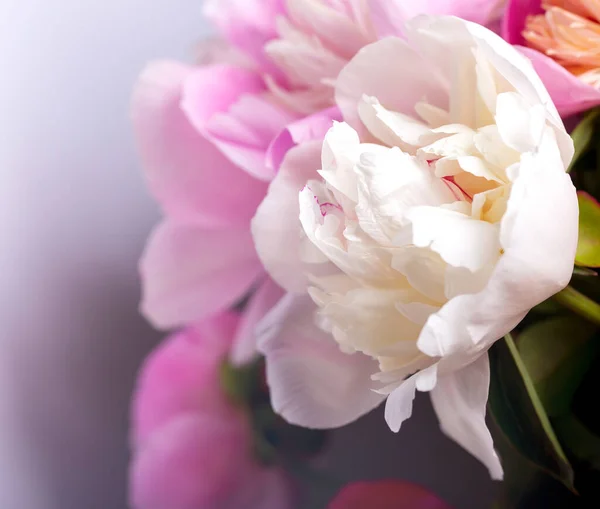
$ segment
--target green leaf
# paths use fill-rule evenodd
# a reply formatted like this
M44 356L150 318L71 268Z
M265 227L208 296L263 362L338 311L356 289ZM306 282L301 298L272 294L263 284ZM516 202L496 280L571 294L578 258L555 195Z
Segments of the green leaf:
M590 322L600 326L600 304L591 298L576 290L570 285L563 290L552 297L553 300L576 314Z
M556 436L530 377L511 336L507 335L504 340L498 341L489 351L491 374L489 405L492 415L508 441L526 458L538 467L561 481L568 488L574 492L574 472Z
M220 375L221 386L229 398L234 404L245 405L250 405L260 392L261 372L264 367L262 358L252 363L241 366L234 366L228 361L224 361L221 366Z
M600 204L591 195L579 190L578 195L579 209L580 213L579 218L579 238L575 260L576 265L587 267L600 267Z
M569 414L557 419L555 424L556 430L562 441L571 454L578 459L587 463L593 469L600 470L600 438L589 430L575 415Z
M587 113L584 118L575 128L571 134L574 145L574 155L568 170L571 171L574 166L582 156L589 148L593 138L596 121L600 112L600 109L594 109Z
M582 267L574 267L573 272L573 276L582 277L597 277L598 273L594 270L588 268Z
M549 416L558 416L568 412L574 395L590 366L598 349L598 342L593 340L597 327L589 322L574 316L562 316L539 322L528 328L519 335L517 342L519 353L533 383L545 410Z

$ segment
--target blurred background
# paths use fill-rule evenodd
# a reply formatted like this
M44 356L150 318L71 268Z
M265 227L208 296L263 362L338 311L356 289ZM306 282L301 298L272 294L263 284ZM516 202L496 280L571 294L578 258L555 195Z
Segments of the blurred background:
M129 95L136 77L147 61L162 58L190 59L198 42L210 33L201 16L202 0L110 0L0 0L0 508L5 509L126 509L128 403L136 372L143 357L161 338L138 313L139 288L137 261L149 231L158 218L158 211L145 189L134 148L128 116ZM419 397L414 416L397 436L386 430L381 410L335 434L323 464L345 479L400 477L424 484L459 509L489 508L496 489L481 465L440 434L427 398Z

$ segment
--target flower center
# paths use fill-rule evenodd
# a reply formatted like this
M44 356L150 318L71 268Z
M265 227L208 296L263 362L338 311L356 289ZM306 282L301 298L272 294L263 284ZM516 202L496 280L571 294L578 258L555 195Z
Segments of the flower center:
M545 12L539 15L531 16L527 19L523 35L528 46L541 52L552 58L570 72L578 77L583 81L595 87L600 89L600 0L545 0L542 5Z

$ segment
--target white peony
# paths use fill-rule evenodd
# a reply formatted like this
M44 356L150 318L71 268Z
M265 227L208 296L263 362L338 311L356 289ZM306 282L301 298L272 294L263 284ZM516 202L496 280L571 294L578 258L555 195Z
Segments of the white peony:
M486 465L495 479L503 473L484 419L489 385L488 347L515 327L532 307L564 288L570 280L577 240L578 212L575 190L565 170L573 154L572 143L543 85L528 61L509 45L484 27L451 17L417 17L405 27L406 41L392 37L363 48L339 75L335 98L346 122L334 125L322 143L304 144L291 150L254 220L253 233L260 257L273 278L290 292L262 323L260 344L266 358L274 408L290 421L308 427L337 427L355 419L386 399L385 418L395 432L410 415L416 390L429 391L443 430Z

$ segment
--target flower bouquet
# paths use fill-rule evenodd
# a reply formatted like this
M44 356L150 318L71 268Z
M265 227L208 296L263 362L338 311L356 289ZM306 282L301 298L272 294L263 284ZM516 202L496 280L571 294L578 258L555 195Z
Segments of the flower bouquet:
M428 392L442 431L478 459L501 485L497 508L597 507L600 502L600 425L594 402L600 382L600 203L600 109L600 0L428 0L204 0L204 14L217 28L220 37L202 44L195 63L152 62L140 77L133 96L133 123L148 185L165 215L151 236L140 263L143 291L141 310L156 327L176 331L145 361L133 399L131 497L134 509L447 508L447 504L421 487L399 479L349 484L314 466L326 442L326 430L343 427L383 404L389 432L398 432L411 414L416 392ZM319 503L309 501L316 491L326 494Z

